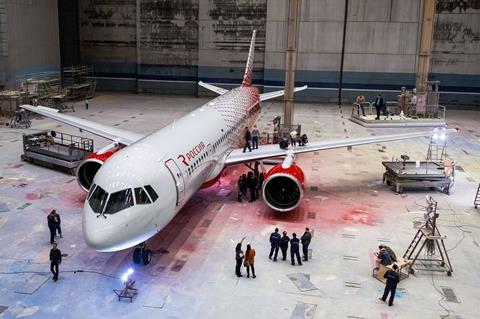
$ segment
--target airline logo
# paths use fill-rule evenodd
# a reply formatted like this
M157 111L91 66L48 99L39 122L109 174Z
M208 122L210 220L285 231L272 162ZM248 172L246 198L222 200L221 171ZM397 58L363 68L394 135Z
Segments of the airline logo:
M205 145L203 141L202 141L199 143L187 152L185 155L181 154L176 157L180 160L187 166L189 166L189 164L188 163L201 153L205 148Z

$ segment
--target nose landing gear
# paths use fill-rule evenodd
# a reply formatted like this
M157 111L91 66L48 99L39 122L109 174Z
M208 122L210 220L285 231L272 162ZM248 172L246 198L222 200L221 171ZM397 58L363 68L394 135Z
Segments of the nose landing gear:
M146 248L146 244L147 243L143 242L136 247L133 252L133 261L135 264L139 264L148 265L151 261L152 257L152 253L151 250Z

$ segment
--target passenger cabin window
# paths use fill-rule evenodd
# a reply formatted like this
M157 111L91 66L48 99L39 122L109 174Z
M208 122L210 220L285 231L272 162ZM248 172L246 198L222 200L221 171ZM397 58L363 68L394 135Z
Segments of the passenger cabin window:
M108 197L108 193L99 186L96 186L92 194L89 199L89 203L92 210L96 213L101 214L103 210Z
M143 187L145 188L145 189L148 193L153 202L155 202L158 198L159 197L155 191L152 187L153 186L147 185Z
M131 189L127 189L125 190L119 191L111 194L108 201L104 214L114 214L120 211L128 208L134 205L133 200L133 196L132 191Z
M139 205L150 204L151 202L146 192L143 188L139 187L134 189L135 195L135 200L137 205Z

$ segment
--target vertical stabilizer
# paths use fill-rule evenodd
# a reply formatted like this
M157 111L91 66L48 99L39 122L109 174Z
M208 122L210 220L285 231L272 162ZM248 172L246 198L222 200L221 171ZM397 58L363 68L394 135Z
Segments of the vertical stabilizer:
M252 81L253 71L253 65L255 46L256 30L253 30L250 46L249 51L246 67L243 79L242 84L243 87L250 86Z

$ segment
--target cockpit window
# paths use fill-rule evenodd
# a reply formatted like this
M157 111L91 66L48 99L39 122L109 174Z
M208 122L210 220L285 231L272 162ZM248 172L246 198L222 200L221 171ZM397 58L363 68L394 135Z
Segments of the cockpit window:
M134 205L133 200L133 196L132 191L131 189L127 189L125 190L119 191L111 194L107 203L104 214L114 214L120 211L130 207Z
M108 197L108 193L99 186L97 184L97 186L93 191L93 192L88 200L91 208L94 212L99 214L102 213L104 207Z
M158 196L154 189L150 185L146 185L145 187L144 185L145 190L147 191L151 198L154 203L157 200Z
M134 189L135 195L135 200L137 205L140 204L150 204L151 202L146 192L143 188L139 187Z

